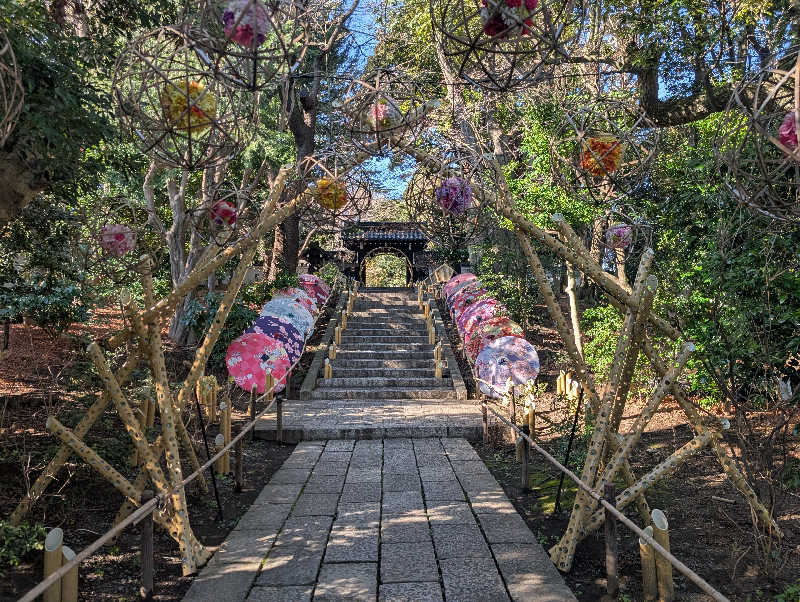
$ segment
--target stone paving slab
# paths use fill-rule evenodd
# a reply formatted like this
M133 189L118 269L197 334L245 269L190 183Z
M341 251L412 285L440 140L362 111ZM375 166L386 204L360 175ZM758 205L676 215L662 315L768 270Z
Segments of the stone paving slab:
M480 459L466 440L455 438L410 439L400 438L391 440L303 442L276 473L281 482L268 484L191 586L184 599L193 602L243 601L376 600L394 601L489 602L505 600L559 602L575 601L556 568L492 476L483 472ZM345 454L349 461L326 459L326 454ZM388 467L401 465L406 472L387 472ZM345 466L331 475L330 466ZM349 459L362 458L354 467Z

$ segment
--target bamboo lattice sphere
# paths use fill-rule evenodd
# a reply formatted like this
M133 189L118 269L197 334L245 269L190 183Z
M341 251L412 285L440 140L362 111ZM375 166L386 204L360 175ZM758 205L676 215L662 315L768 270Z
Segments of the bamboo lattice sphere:
M772 60L760 72L737 87L722 118L716 147L720 166L725 174L725 184L737 202L773 219L788 222L800 222L800 148L798 148L800 125L800 52L796 50L787 55Z
M299 65L307 49L309 38L301 5L287 0L204 0L195 19L196 27L192 28L192 35L199 47L205 51L213 62L215 73L231 85L253 91L276 85Z
M462 80L488 90L502 92L535 82L543 64L554 56L568 40L576 36L580 26L581 7L573 0L457 0L450 2L430 1L430 12L433 25L440 35L443 54L451 68Z
M22 108L24 93L21 75L12 47L4 31L0 29L0 146L2 146L15 126Z
M660 134L652 121L636 105L618 100L599 98L590 104L571 113L566 113L563 121L551 141L551 165L554 178L559 184L572 193L600 202L627 196L644 184L655 159Z
M413 144L416 138L428 123L426 116L440 105L435 87L422 82L399 70L380 70L351 81L339 100L333 103L344 127L356 148L376 155L384 153L391 142L406 146Z
M253 106L246 93L228 88L214 77L214 66L206 53L196 46L192 36L178 27L163 27L147 33L132 41L118 59L114 75L113 92L121 124L142 152L169 166L190 169L200 169L230 160L242 146L252 126Z

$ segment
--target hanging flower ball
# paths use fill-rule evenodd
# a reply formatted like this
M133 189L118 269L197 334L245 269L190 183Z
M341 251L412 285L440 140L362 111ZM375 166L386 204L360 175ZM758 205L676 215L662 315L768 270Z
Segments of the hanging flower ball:
M348 202L348 194L345 184L334 178L319 178L312 186L312 193L316 202L323 207L329 210L337 210L343 208Z
M632 228L630 225L619 223L620 224L615 224L608 228L606 232L606 241L609 248L616 249L623 249L628 247L632 241Z
M121 224L110 224L102 227L99 234L99 242L104 251L117 258L121 257L134 249L136 245L136 234L129 226Z
M173 128L195 134L203 133L209 128L216 117L217 103L214 94L206 89L203 83L196 81L170 82L166 84L160 99L165 118Z
M241 46L248 48L255 48L263 44L270 28L270 24L267 9L262 0L231 0L227 5L222 15L222 22L226 37Z
M618 169L621 163L623 154L624 147L617 138L613 136L606 135L588 138L585 142L580 159L580 167L593 176L602 177L612 174Z
M392 128L402 120L402 115L394 102L384 97L377 99L369 108L367 117L367 121L372 128L376 130Z
M793 111L786 114L779 129L778 136L780 142L790 150L794 151L798 145L798 136L796 128L796 119L795 112Z
M445 179L436 189L436 198L437 202L445 211L455 214L461 214L467 211L472 205L472 191L470 186L466 180L456 176L452 176Z
M210 211L210 216L213 223L218 227L232 227L236 222L238 213L235 204L228 200L218 200L212 207Z
M538 0L482 0L482 7L480 11L481 20L483 25L483 33L492 38L503 39L519 35L526 36L530 35L532 31L533 21L532 15L538 4Z

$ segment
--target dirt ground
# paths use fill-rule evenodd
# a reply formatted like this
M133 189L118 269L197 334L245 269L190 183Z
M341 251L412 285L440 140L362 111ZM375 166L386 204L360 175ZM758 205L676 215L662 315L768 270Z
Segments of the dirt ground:
M794 583L799 587L781 602L800 602L800 489L785 488L777 493L774 516L785 537L770 548L753 527L749 505L726 478L711 448L705 448L646 493L649 506L663 510L669 519L671 551L680 560L733 601L773 600ZM538 454L532 452L528 490L521 487L521 467L506 428L490 421L490 442L474 446L546 550L557 542L566 528L577 488L565 477L558 513L555 506L561 473ZM540 327L526 337L536 348L542 365L538 381L547 385L545 394L537 400L536 441L563 463L576 406L555 395L555 382L563 363L563 346L554 328ZM692 438L694 434L678 404L669 398L665 399L633 453L631 465L635 475L643 475ZM564 578L580 601L599 601L606 592L605 545L602 528L578 545L573 567ZM642 580L638 538L623 525L618 524L619 550L620 600L642 601ZM695 602L712 599L675 570L676 599ZM586 448L584 422L580 418L568 467L580 475ZM645 399L633 396L627 405L620 432L626 432L644 406ZM450 337L465 376L471 373L452 324L448 324ZM624 514L640 526L644 523L633 505ZM732 432L725 434L725 447L738 454ZM794 458L800 458L800 441L792 441ZM772 417L764 415L760 421L767 425ZM444 320L449 321L446 310L440 305ZM508 408L496 406L497 412L506 413ZM617 483L617 492L625 488L621 481ZM475 390L470 378L466 378L468 386Z
M6 519L57 449L57 441L45 430L46 417L53 415L70 428L75 425L102 387L83 353L90 337L103 339L123 325L118 309L98 310L87 325L73 325L68 334L55 339L34 326L12 325L9 352L0 359L0 394L2 401L0 424L0 519ZM27 523L44 525L47 530L60 526L65 534L65 543L78 552L110 528L124 496L73 455L26 518ZM193 485L186 490L192 528L200 541L211 547L221 543L294 447L263 441L248 442L244 446L244 489L235 494L232 474L216 479L222 511L221 518L208 471L208 494ZM131 526L113 543L81 564L79 587L81 600L139 600L139 526ZM154 527L155 600L181 600L192 579L182 576L177 544L158 526ZM127 463L133 447L115 413L109 408L88 434L86 442L131 481L137 471ZM42 552L33 550L16 567L0 566L0 600L15 600L43 579ZM292 378L293 389L298 391L332 313L334 298L318 319L316 329ZM165 346L168 372L174 387L184 379L193 358L193 349ZM232 393L232 430L235 435L248 418L249 396L236 388ZM207 458L202 435L191 408L183 415L201 462ZM141 367L132 382L141 385L150 373ZM207 438L211 442L219 431L218 425L208 425ZM217 381L224 382L228 374L220 373ZM135 397L135 386L129 388L130 397ZM192 470L184 463L184 475Z

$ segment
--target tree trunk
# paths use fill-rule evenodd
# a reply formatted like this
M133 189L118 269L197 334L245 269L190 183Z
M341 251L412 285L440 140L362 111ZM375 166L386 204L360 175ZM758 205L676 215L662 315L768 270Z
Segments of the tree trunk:
M273 243L271 257L267 279L268 282L274 282L278 274L283 270L285 258L284 253L284 234L279 225L274 228Z
M34 197L44 189L44 183L39 181L19 160L13 153L0 153L0 180L3 184L0 188L0 227L16 218L19 213L32 201Z

